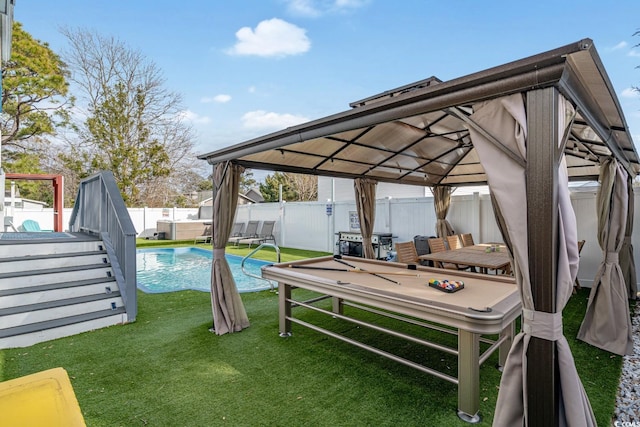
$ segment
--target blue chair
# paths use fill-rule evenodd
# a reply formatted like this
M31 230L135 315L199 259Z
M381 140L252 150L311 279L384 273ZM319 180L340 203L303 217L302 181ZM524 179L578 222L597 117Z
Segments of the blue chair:
M33 220L26 220L18 227L19 231L24 232L50 232L54 230L42 230L38 222Z

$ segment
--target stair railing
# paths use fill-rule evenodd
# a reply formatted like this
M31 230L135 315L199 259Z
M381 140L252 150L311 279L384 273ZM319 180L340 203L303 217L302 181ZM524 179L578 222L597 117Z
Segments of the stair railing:
M137 314L136 263L136 231L113 175L110 171L103 171L80 182L76 199L69 221L69 231L74 232L82 232L102 238L112 259L112 265L127 313L128 322L134 321Z

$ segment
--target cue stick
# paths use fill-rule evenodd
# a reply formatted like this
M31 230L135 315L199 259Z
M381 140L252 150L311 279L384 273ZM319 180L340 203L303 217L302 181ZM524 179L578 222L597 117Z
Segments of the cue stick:
M356 273L376 274L399 275L415 277L421 277L420 274L416 274L407 272L397 272L375 271L369 271L355 268L353 269L348 269L325 267L310 266L298 265L288 265L289 268L308 269L317 270L334 271Z
M334 255L334 261L335 261L348 266L354 269L369 273L375 276L399 285L400 285L400 282L394 280L380 275L376 273L370 272L368 272L368 271L355 266L343 260L342 260L340 255Z

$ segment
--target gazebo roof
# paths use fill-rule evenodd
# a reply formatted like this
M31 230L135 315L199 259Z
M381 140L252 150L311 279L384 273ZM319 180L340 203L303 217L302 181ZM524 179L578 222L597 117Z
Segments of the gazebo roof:
M614 90L591 40L585 39L560 48L446 82L434 77L352 103L352 109L199 156L211 164L220 164L214 170L214 181L223 190L235 183L222 163L231 162L249 168L331 176L425 186L446 185L458 186L485 183L489 180L475 150L480 150L486 170L491 173L491 189L503 237L508 240L516 278L527 315L522 317L524 338L510 351L516 361L526 353L531 357L526 364L506 363L502 380L507 379L509 392L526 383L526 390L500 396L502 422L527 416L530 425L541 426L593 422L587 398L577 376L569 348L556 335L559 319L572 283L572 266L577 266L577 232L569 200L561 153L565 153L568 177L575 180L597 179L601 163L615 166L617 181L626 184L627 175L618 170L618 163L633 177L640 171L639 159ZM370 182L356 180L354 188L364 201L371 201ZM221 203L219 212L214 212L214 221L230 223L228 208ZM627 186L619 184L615 210L622 212ZM363 201L360 216L370 220L372 213ZM624 299L620 309L628 308ZM528 401L524 396L537 396Z
M600 159L614 155L634 177L640 170L640 163L621 108L609 78L591 40L583 40L543 53L445 82L433 77L351 103L349 110L289 128L199 156L211 164L230 161L248 168L349 178L363 177L383 182L428 186L439 185L474 185L486 183L485 173L473 146L468 129L476 126L470 118L473 104L506 95L554 86L576 107L577 113L573 120L565 150L570 180L598 179Z

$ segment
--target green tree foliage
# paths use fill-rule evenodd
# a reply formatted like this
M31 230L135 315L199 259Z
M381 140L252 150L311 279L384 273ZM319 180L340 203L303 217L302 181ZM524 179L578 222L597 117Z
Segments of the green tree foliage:
M296 192L285 173L276 172L272 175L267 175L263 184L260 184L259 188L265 202L275 202L279 201L280 185L282 185L282 197L284 201L295 201L299 200Z
M2 112L0 116L0 125L2 132L2 167L6 172L31 174L52 173L45 161L50 157L51 144L45 137L56 135L57 129L67 123L70 109L73 105L73 97L68 97L69 89L68 78L69 74L66 64L51 50L47 44L35 39L23 29L19 22L13 22L11 59L2 64ZM53 201L52 183L44 181L16 180L15 184L21 197L45 202L51 205Z
M35 200L45 202L51 207L53 204L53 189L51 181L29 180L24 180L20 179L15 181L16 188L21 198ZM42 174L40 155L26 151L24 152L11 152L11 160L3 162L3 167L11 172L29 174ZM7 180L5 184L7 192L10 187L10 180Z
M64 167L76 180L102 170L109 170L113 172L126 203L130 206L148 206L152 207L186 203L197 184L188 172L193 170L196 157L193 151L193 138L191 128L183 120L180 96L166 89L160 70L140 53L129 49L123 42L85 31L63 30L72 48L63 55L72 72L71 80L78 89L78 105L86 110L84 120L76 122L77 138L69 142L69 151L60 157Z
M68 71L65 63L44 43L34 39L24 30L19 22L14 22L13 29L11 60L2 65L2 111L0 125L2 129L2 147L4 151L20 150L25 151L32 149L27 143L37 136L52 135L56 134L56 127L66 123L73 98L67 99L68 87Z
M203 192L212 192L213 188L213 184L212 177L211 174L208 178L200 180L197 185L196 187L196 191Z
M104 87L101 99L93 109L93 115L86 120L86 128L90 137L89 142L95 150L91 159L90 170L110 170L117 178L125 202L140 202L140 190L145 183L160 177L168 176L171 172L168 154L158 139L152 137L144 116L146 105L146 92L140 87L136 87L131 93L120 80L111 87Z

